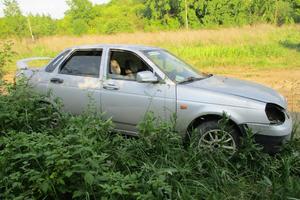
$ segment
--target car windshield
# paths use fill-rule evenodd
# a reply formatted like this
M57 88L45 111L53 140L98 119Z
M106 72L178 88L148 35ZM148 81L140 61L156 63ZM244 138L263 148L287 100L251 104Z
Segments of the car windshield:
M166 74L169 78L175 82L180 83L203 79L208 77L207 75L200 73L199 73L192 69L192 67L175 56L168 52L164 50L144 50L143 53Z

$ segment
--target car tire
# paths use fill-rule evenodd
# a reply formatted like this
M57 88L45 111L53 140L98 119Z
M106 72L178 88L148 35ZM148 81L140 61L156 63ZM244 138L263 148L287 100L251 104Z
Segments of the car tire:
M228 124L227 126L223 127L220 125L219 120L208 120L210 121L205 121L203 122L195 128L194 133L196 137L193 138L194 145L201 149L206 148L207 148L214 151L215 150L224 150L230 154L234 154L239 147L240 143L240 135L238 130L232 125Z

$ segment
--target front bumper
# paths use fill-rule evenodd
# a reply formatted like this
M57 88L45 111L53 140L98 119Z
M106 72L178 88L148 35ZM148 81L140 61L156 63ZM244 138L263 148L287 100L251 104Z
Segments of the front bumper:
M279 125L263 124L251 123L247 123L246 125L255 135L255 141L263 146L265 151L270 153L274 153L280 151L280 146L281 148L282 144L290 140L291 139L292 127L293 126L291 117L287 116L285 121L283 124Z
M280 152L281 148L284 143L290 139L290 137L288 136L268 136L256 134L254 137L256 142L257 143L263 146L263 150L268 153L273 154L279 152Z

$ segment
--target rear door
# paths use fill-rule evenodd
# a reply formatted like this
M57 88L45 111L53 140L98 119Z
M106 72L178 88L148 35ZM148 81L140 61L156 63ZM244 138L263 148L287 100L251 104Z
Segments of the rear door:
M56 70L52 75L49 81L49 85L48 90L51 90L54 96L60 98L62 101L64 110L73 114L79 114L87 110L89 106L95 110L93 111L100 111L100 92L101 88L100 75L100 68L103 58L102 53L103 53L102 49L86 49L84 50L79 50L73 51L70 55Z
M108 54L108 59L106 63L106 73L104 77L101 96L101 106L106 118L111 118L115 124L117 129L128 132L136 135L138 123L142 121L147 112L153 112L158 119L163 120L170 120L172 116L176 111L175 92L175 85L169 84L162 80L162 79L150 65L136 52L117 49L111 49ZM155 74L161 80L160 83L141 83L136 81L136 74L142 71L150 71ZM119 65L120 70L113 70L114 65Z
M69 48L61 53L55 58L44 68L39 69L37 73L36 71L33 76L29 79L29 84L38 92L45 95L47 94L50 81L51 77L52 79L52 74L59 65L64 59L71 51Z

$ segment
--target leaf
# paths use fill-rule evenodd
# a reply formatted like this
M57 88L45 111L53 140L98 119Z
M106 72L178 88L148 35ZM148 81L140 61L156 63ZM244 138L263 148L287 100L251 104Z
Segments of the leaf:
M265 184L266 182L268 186L272 186L272 182L268 177L264 176L263 177L263 178L265 182Z
M71 171L68 171L64 172L64 175L69 178L70 177L72 176L73 172Z
M82 191L75 191L72 196L73 200L74 199L83 195L84 195L84 192Z
M51 187L48 182L49 181L44 181L41 185L40 187L43 192L46 193L51 189Z
M91 173L87 172L84 177L85 182L90 185L92 185L94 181L94 177Z

